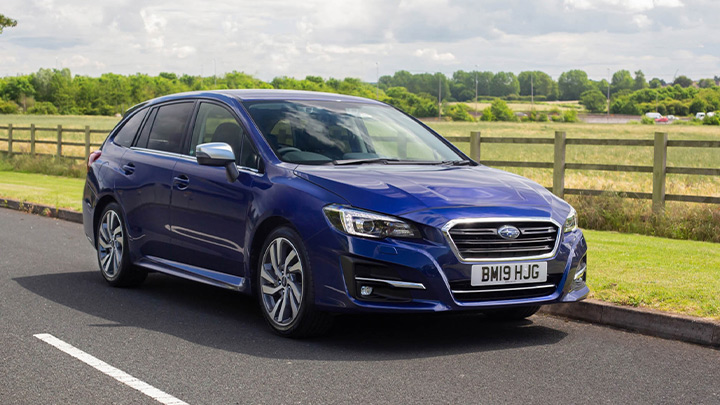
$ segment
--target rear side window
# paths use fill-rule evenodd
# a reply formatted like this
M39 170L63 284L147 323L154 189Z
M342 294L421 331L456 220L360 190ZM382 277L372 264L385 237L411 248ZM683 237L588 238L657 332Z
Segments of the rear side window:
M194 102L172 104L159 107L147 140L147 148L162 151L177 153L181 153L185 130L193 110Z
M130 147L141 125L146 114L147 110L141 110L128 119L119 131L118 131L113 140L115 144L126 147Z

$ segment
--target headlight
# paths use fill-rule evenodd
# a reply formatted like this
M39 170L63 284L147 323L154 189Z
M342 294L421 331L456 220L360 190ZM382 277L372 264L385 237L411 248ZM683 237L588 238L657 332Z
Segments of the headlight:
M356 236L375 238L395 237L398 238L420 238L420 232L413 226L397 218L338 205L330 205L323 208L323 210L330 223L337 229L345 233Z
M571 207L571 211L568 216L565 222L564 227L564 233L571 232L577 229L578 225L577 224L577 214L574 208Z

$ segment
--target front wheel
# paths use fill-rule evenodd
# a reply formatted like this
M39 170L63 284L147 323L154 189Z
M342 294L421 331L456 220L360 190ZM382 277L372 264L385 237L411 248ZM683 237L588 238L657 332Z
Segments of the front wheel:
M491 310L485 311L485 315L492 319L501 320L519 320L524 319L533 315L540 309L540 306L524 306L522 307L517 307L498 309Z
M110 285L118 287L130 287L139 285L146 279L147 271L132 265L129 258L126 227L124 223L119 205L115 203L110 203L105 208L97 225L96 242L96 247L99 267L102 275Z
M274 331L282 336L296 338L320 335L327 331L331 325L332 319L329 314L317 311L314 307L314 294L312 286L312 274L306 252L300 236L292 229L287 227L282 227L275 230L269 235L264 244L257 271L257 291L261 309L265 319Z

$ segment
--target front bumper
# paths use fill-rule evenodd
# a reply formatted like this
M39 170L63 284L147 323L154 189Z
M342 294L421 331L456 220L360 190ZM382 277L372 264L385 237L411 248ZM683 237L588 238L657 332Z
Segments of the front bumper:
M585 283L587 259L587 246L582 232L578 230L562 235L556 252L552 257L540 260L548 263L548 281L552 286L540 288L530 285L508 285L508 290L491 293L470 293L461 286L468 285L473 263L460 261L442 237L418 241L390 239L377 240L348 236L329 228L316 235L308 242L310 261L313 268L316 304L320 309L338 312L428 312L478 310L516 306L539 305L578 301L587 297L589 290ZM369 290L362 287L372 287L372 293L365 295Z

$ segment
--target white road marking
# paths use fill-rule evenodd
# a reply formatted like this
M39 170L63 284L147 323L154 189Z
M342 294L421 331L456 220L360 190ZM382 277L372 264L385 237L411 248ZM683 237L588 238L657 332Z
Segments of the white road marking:
M188 405L187 403L148 384L104 362L89 354L82 351L50 334L43 333L33 335L39 339L83 362L124 384L133 388L163 404L170 405Z

